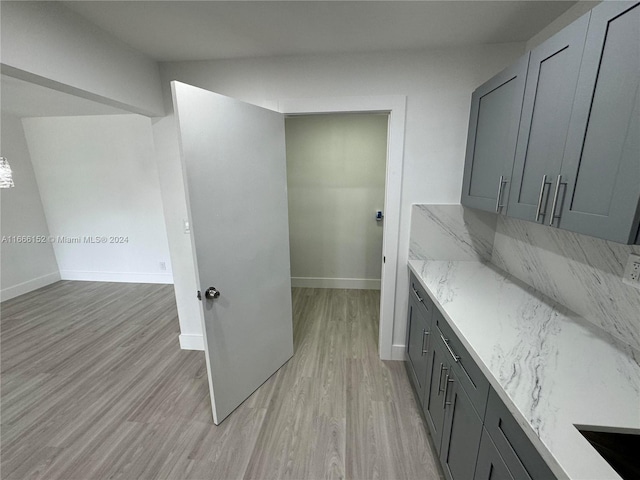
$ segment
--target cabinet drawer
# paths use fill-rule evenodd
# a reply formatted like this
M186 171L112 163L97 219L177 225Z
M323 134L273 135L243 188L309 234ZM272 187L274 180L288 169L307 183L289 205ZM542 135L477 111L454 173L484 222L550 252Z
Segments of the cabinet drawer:
M474 478L474 480L514 480L514 479L496 448L490 437L484 428L483 429Z
M434 326L438 326L439 331L433 327L432 337L431 342L441 342L450 355L451 367L456 374L460 383L471 401L479 416L483 419L487 401L487 397L489 390L489 383L487 379L453 331L438 309L434 309L433 318Z
M410 290L409 295L420 305L424 307L426 311L430 313L434 309L434 305L426 291L422 286L419 281L416 277L412 271L410 278Z
M558 478L552 472L502 401L492 388L489 394L485 422L485 427L504 462L515 479L545 480Z

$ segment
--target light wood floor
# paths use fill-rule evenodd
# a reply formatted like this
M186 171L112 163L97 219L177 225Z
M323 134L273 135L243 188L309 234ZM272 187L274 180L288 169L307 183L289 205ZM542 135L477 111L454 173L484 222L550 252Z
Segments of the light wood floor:
M293 290L295 356L218 427L212 425L203 352L180 351L177 337L179 330L172 286L77 282L63 281L1 304L1 475L3 479L299 479L437 479L441 477L401 362L380 362L377 351L379 294L375 291L300 289Z

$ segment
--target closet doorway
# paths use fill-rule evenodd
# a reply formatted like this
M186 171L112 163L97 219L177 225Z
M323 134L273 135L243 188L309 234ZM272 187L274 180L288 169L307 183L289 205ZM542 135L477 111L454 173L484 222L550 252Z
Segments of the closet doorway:
M406 108L406 97L401 95L344 97L329 97L285 99L276 102L270 107L282 113L287 117L333 114L383 114L387 116L386 161L382 231L383 231L382 258L380 286L379 357L384 360L404 360L404 344L393 345L396 283L399 256L402 179Z
M382 263L385 181L387 153L388 113L340 113L334 114L289 116L285 120L291 273L293 287L380 290Z

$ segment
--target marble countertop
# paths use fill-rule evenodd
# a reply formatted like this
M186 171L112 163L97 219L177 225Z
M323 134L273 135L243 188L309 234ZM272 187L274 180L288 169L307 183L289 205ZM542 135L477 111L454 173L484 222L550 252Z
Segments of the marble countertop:
M474 261L458 262L410 260L409 265L487 377L492 385L550 467L559 478L582 479L620 479L618 475L581 435L575 425L640 429L640 353L588 322L571 311L493 265Z

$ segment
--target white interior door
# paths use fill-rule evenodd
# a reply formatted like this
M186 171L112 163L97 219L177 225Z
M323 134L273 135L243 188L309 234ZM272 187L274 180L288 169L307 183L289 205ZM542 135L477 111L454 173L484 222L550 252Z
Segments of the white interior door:
M190 213L192 237L197 275L202 296L204 341L214 422L218 424L224 419L293 355L293 345L284 121L282 114L238 101L212 92L174 81L172 85L174 108L177 119ZM213 286L221 293L217 299L205 298L205 290Z

